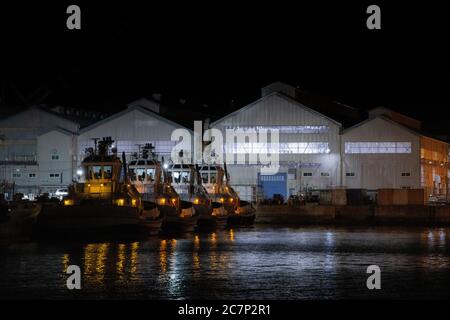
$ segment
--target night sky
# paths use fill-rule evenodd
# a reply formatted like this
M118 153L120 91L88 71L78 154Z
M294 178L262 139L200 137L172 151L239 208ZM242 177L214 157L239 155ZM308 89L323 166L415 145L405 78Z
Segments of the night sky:
M233 100L235 108L241 107L259 97L259 88L275 81L284 81L310 92L362 109L383 105L425 121L427 127L438 133L450 133L445 115L448 106L449 52L445 40L449 38L444 9L430 2L426 7L399 2L397 7L378 1L382 9L382 30L370 31L365 28L365 9L369 3L362 2L344 5L331 2L317 2L313 5L301 5L278 1L274 4L255 3L251 6L217 4L193 6L170 1L161 4L154 2L129 2L118 4L99 1L95 7L86 1L62 1L54 5L29 2L0 6L1 70L2 98L0 108L21 107L36 103L77 106L111 112L122 109L126 103L157 93L176 99L183 98L193 104L206 104L219 115ZM82 11L82 31L70 31L65 28L65 8L70 4L79 4Z

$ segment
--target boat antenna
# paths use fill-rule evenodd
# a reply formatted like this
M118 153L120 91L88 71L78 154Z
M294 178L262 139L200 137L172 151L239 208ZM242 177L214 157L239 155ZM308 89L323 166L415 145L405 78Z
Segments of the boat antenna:
M199 165L197 164L195 164L195 170L197 182L197 184L202 185L202 181L200 171Z
M123 167L124 181L126 180L127 174L127 165L125 153L126 152L122 152L122 159Z
M91 140L95 141L94 142L94 154L97 154L97 146L98 140L101 140L98 138L92 138Z
M228 186L229 178L227 168L226 162L224 160L224 167L225 175L225 179Z

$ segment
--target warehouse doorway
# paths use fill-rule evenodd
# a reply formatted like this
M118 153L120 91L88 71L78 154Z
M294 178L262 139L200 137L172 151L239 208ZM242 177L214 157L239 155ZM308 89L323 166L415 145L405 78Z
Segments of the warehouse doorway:
M285 200L287 197L287 173L279 173L274 175L266 175L258 174L259 185L261 186L263 195L265 199L269 199L273 198L274 194L281 194Z

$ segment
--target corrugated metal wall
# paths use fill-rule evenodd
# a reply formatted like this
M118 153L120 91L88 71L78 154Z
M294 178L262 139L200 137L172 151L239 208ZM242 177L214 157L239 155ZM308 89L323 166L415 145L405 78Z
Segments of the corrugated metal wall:
M376 118L371 121L365 123L349 131L343 133L342 138L343 162L343 185L349 188L364 188L368 189L389 188L400 188L404 187L417 188L421 187L420 180L420 137L417 135L400 126L379 118ZM411 142L411 153L403 154L344 154L345 142ZM410 176L402 176L402 173L410 173ZM354 173L354 176L346 176L350 173Z
M176 129L182 128L181 126L177 127L169 123L152 116L144 113L138 110L131 110L122 115L114 118L106 122L80 134L78 141L80 158L84 155L85 148L94 146L93 138L101 138L106 136L110 136L115 140L119 152L125 152L128 154L138 151L138 145L142 145L146 143L153 143L156 147L156 152L160 154L169 154L176 142L170 141L172 132Z
M236 113L223 119L219 122L213 123L211 127L221 130L225 138L227 128L266 126L270 127L279 126L328 126L327 132L317 133L280 133L280 142L328 142L330 151L326 154L280 154L279 158L281 166L280 172L287 173L289 168L296 170L296 179L288 182L288 188L297 191L306 187L324 188L339 185L339 137L340 125L329 119L278 94L271 94L248 106ZM232 184L243 185L257 185L257 176L260 166L229 165ZM311 172L313 176L303 176L303 172ZM328 176L321 176L322 172L327 172Z

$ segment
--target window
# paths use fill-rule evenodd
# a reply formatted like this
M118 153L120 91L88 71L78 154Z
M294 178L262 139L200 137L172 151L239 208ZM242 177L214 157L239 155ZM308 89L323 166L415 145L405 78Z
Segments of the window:
M410 172L402 172L401 175L403 177L410 177L411 176Z
M145 169L143 168L136 168L136 176L139 182L140 181L144 181L145 179Z
M321 176L324 177L329 177L330 175L330 173L328 172L321 172Z
M355 175L355 173L353 172L347 172L346 175L348 177L354 177Z
M311 177L312 176L312 172L303 172L303 176L306 177Z
M329 144L328 142L296 142L274 143L262 143L256 142L254 143L236 143L226 144L225 149L226 153L239 154L325 154L330 153Z
M211 184L217 183L217 173L215 172L211 172L210 175L210 183L213 183Z
M188 171L182 171L181 174L181 182L184 183L189 183L189 177L190 175Z
M50 178L57 178L61 175L58 173L51 173L49 174Z
M21 173L13 173L13 178L21 178Z
M345 153L350 154L407 154L411 153L411 142L345 142Z
M59 155L52 155L51 158L53 160L59 160Z
M148 182L149 181L153 182L155 178L155 169L153 168L147 168L146 174L146 178Z
M208 173L201 173L201 175L202 183L205 184L209 183L208 178Z
M245 133L251 130L258 132L261 130L279 130L279 133L325 133L329 132L329 126L323 125L304 125L296 126L256 126L250 127L252 126L236 127L227 127L225 130L235 132L241 132Z
M29 173L29 178L35 178L36 176L36 174L34 173Z
M104 179L112 179L112 166L104 166L103 169L103 175Z
M174 171L172 172L173 182L176 183L180 183L180 178L181 176L179 171Z

